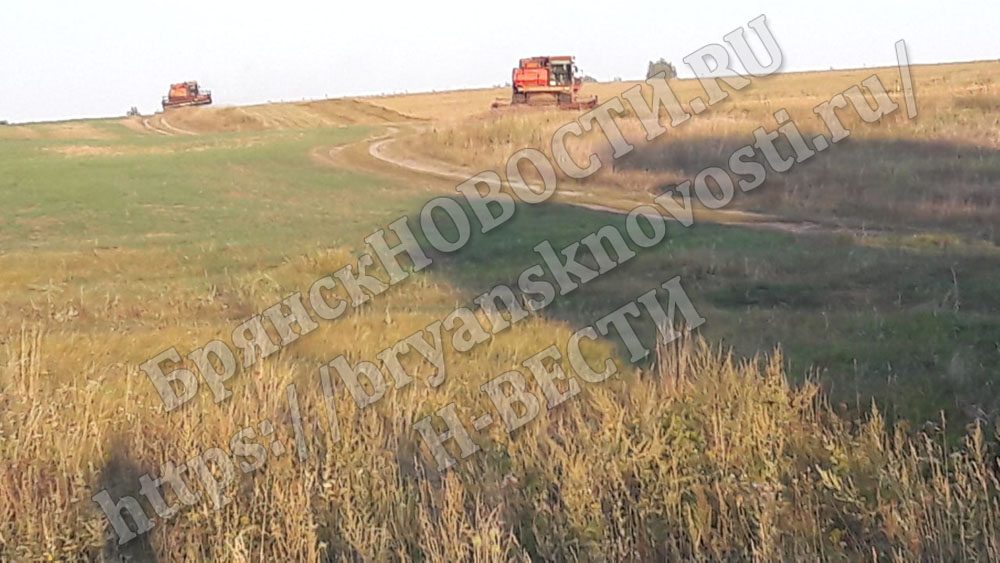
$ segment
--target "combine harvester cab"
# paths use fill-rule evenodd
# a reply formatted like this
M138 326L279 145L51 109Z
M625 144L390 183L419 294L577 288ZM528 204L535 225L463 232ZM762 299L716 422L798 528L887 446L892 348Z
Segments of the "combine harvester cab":
M555 106L561 109L578 110L596 108L597 97L581 98L578 93L582 87L582 81L573 56L550 56L521 59L518 67L512 71L512 100L497 100L491 105L494 109L511 106Z
M162 101L162 105L164 110L171 108L202 105L207 105L212 103L212 95L210 91L201 89L196 81L190 81L171 85L168 96L164 97Z

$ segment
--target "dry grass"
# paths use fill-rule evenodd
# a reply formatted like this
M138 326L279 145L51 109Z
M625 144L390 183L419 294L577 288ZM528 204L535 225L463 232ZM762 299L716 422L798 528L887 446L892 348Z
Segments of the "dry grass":
M351 125L374 125L407 121L406 117L389 109L360 100L348 99L332 99L310 102L234 107L223 107L205 106L174 110L151 117L151 124L155 127L175 134L185 132L202 133L302 129Z
M772 174L764 186L734 202L735 207L797 218L854 224L940 228L964 223L967 230L996 241L995 225L1000 224L1000 204L995 187L1000 178L1000 141L995 134L1000 120L994 108L1000 88L995 78L1000 62L914 67L920 114L911 122L902 110L870 126L850 110L839 112L852 138L785 175ZM772 113L786 108L807 139L827 131L811 109L876 72L891 95L903 106L897 69L862 70L781 75L761 80L649 144L639 120L630 112L617 120L624 135L637 149L616 163L610 145L596 129L578 139L569 137L569 151L577 162L586 162L589 154L598 154L605 166L583 186L590 192L603 188L641 194L658 193L694 176L707 166L726 166L733 150L753 141L752 130L762 126L773 131L777 126ZM549 154L552 132L575 117L573 113L556 111L460 112L466 107L460 103L450 119L435 123L429 130L402 142L406 152L421 153L477 170L500 167L512 153L524 147L535 147ZM677 80L672 84L680 101L704 95L696 80ZM634 83L587 85L604 101L629 89ZM563 184L574 190L573 182L563 177Z
M206 503L196 505L121 550L141 557L154 553L163 560L430 560L435 561L741 559L772 560L994 560L1000 555L996 465L982 428L973 428L963 448L949 451L936 436L885 428L877 411L853 426L833 415L814 386L791 389L782 373L780 357L738 364L700 344L663 348L654 370L586 389L583 396L543 415L510 438L497 432L482 440L484 451L453 472L440 475L418 453L410 424L415 416L452 400L469 405L465 382L452 382L441 392L414 389L362 413L341 393L337 400L343 436L337 444L328 439L319 400L303 401L311 456L303 466L285 455L225 491L234 501L219 512ZM0 553L6 559L97 559L105 549L104 523L88 500L98 486L111 486L114 495L133 493L137 476L167 459L183 460L264 417L285 420L284 386L296 380L302 397L319 397L319 386L302 381L301 366L284 358L268 363L240 384L232 401L219 408L206 404L174 416L161 416L134 376L124 380L93 366L82 366L75 385L53 382L50 343L59 335L25 327L5 349L0 479ZM494 344L491 351L520 356L531 350L530 327L516 341ZM373 321L366 314L354 322L346 335L366 344Z
M20 125L0 126L0 140L81 140L85 139L104 140L115 138L106 130L95 126L89 121L67 121L60 122L26 125Z
M376 125L409 121L408 117L368 100L350 99L330 99L305 102L236 107L218 106L187 107L158 113L148 117L131 117L114 120L88 121L73 121L0 126L0 141L24 141L29 140L52 141L109 141L139 134L157 136L181 136L206 133L271 131L280 130L300 130L358 125Z
M232 280L236 299L225 298L224 287L200 298L177 287L158 290L172 299L132 291L132 298L102 303L81 293L74 318L52 316L66 308L57 290L62 280L48 281L57 298L35 301L42 313L12 334L3 347L0 396L0 557L7 559L98 559L120 553L163 560L422 560L431 561L743 559L768 560L993 560L1000 555L997 467L992 437L975 425L962 448L947 448L939 431L911 434L906 425L887 430L878 412L852 424L833 414L816 385L789 386L779 356L740 363L700 342L661 348L656 364L647 371L629 371L542 415L512 437L497 429L479 439L484 450L443 476L421 451L411 422L453 400L466 420L479 413L478 383L535 353L540 342L564 342L571 329L543 319L531 320L467 355L449 352L449 379L441 389L428 391L420 364L409 365L419 383L362 412L341 388L336 397L342 440L331 441L313 367L340 349L353 359L373 357L380 348L424 326L437 310L452 308L458 297L450 288L420 276L379 304L319 330L237 380L232 399L219 407L204 401L167 416L134 365L166 342L203 342L222 335L214 328L234 323L349 258L345 252L333 251L295 259L262 275L248 273ZM301 399L310 456L302 465L291 454L269 459L263 468L226 489L233 502L219 512L201 502L121 549L109 544L105 521L89 498L106 486L114 495L137 495L137 477L167 461L184 461L266 417L289 435L285 386L295 382ZM80 334L75 326L89 317L131 329ZM138 333L130 318L156 318L163 328ZM115 268L135 278L142 262L121 259ZM603 358L611 348L602 344L588 352ZM22 283L38 284L23 267ZM193 318L208 323L182 329Z

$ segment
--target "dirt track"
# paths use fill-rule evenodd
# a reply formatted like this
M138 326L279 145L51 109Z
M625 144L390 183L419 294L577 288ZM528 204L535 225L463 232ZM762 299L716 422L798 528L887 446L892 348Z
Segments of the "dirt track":
M385 136L365 141L370 142L368 152L371 156L383 162L407 169L414 172L431 175L446 179L464 181L474 176L476 172L438 161L391 155L388 149L395 144L399 130L391 126ZM795 234L849 232L847 229L830 228L816 223L787 221L777 217L737 211L721 211L717 210L712 212L712 219L698 218L697 222L732 225L756 229L777 231ZM591 210L627 216L635 202L624 202L624 207L617 207L580 201L564 201L563 203ZM586 195L578 191L559 189L559 195L571 198L578 198ZM342 150L342 146L333 150Z
M150 118L144 118L142 123L145 128L150 131L164 136L172 136L172 134L167 131L158 128L151 124Z
M258 106L235 108L198 108L190 112L174 112L172 116L198 131L194 131L169 123L163 113L142 120L143 126L151 132L165 136L198 135L200 130L240 130L244 124L251 129L279 129L300 127L317 113L322 112L324 117L312 126L345 125L344 121L386 126L385 132L354 143L329 147L316 147L310 151L310 156L318 163L325 166L348 167L368 166L377 162L382 170L387 165L421 175L462 182L473 176L477 172L448 163L412 155L398 155L391 150L401 134L419 135L423 127L395 111L357 100L330 100L331 105L320 105L326 102L287 105L285 114L279 111L281 106ZM697 210L696 222L721 224L798 234L853 232L846 229L807 222L786 221L779 217L736 211L713 210ZM634 201L584 201L589 194L577 190L559 189L558 195L563 203L590 210L620 215L628 214L638 203ZM343 158L341 153L349 147L367 144L368 162L363 164L356 160ZM240 115L237 127L234 111Z
M168 122L165 115L160 117L160 122L162 126L179 134L186 135L196 135L196 133L174 126Z

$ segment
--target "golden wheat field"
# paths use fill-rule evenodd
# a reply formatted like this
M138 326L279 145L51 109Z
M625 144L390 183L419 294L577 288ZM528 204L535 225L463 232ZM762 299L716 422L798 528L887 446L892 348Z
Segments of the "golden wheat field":
M555 160L551 136L581 113L550 109L490 110L501 89L173 110L143 117L0 126L0 560L305 561L1000 561L1000 392L994 384L1000 361L1000 62L913 67L918 117L907 118L897 68L773 75L753 84L653 141L628 103L615 118L632 150L622 157L597 129L570 138L566 157L580 165L595 153L605 165L586 179L559 173L557 195L542 204L517 203L511 219L488 233L455 186L480 171L505 172L510 155L530 147ZM875 74L900 110L875 120L839 109L850 137L717 209L695 203L691 227L667 220L661 244L614 246L630 225L629 209L654 204L704 168L721 165L760 128L778 129L775 113L783 108L808 140L824 131L813 108ZM475 219L463 249L364 263L377 232L394 247L407 241L391 225L421 225L429 202ZM618 329L582 331L653 289L677 278L703 322L665 326L654 317L637 321L635 338L648 353L638 358ZM533 281L564 289L537 308L520 280L540 259L543 240L556 255L576 244L582 267L602 274L570 288L545 268ZM636 81L585 84L604 103L634 88L651 101L651 86ZM703 87L694 79L670 81L680 100L691 100ZM518 288L498 307L481 306L500 285ZM191 373L158 390L148 372ZM443 463L427 438L450 430ZM175 409L160 398L194 392ZM205 353L214 341L241 354ZM484 412L497 420L476 429ZM524 166L527 182L544 180Z

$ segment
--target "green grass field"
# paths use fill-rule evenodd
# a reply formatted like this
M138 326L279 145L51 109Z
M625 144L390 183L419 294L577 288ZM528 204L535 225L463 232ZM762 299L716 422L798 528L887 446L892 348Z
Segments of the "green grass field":
M996 371L1000 307L993 286L1000 273L1000 253L994 247L906 234L859 239L831 234L798 235L703 223L687 230L672 224L666 242L600 282L557 302L547 313L576 326L584 326L654 282L680 275L709 320L703 335L748 357L781 346L789 359L788 372L796 380L810 375L831 386L837 401L866 406L872 398L906 418L933 421L941 409L960 420L973 404L991 413L998 407L981 394ZM250 274L312 251L342 247L360 251L363 237L397 217L415 212L430 198L404 180L320 165L308 156L313 148L357 142L372 131L367 126L288 132L225 133L167 138L127 134L108 141L3 142L3 222L9 227L4 250L13 258L108 249L149 252L183 260L187 272L198 272L189 290L201 292L206 284L224 285L228 274ZM531 248L543 239L560 248L609 223L624 231L622 218L554 203L540 208L522 205L516 219L435 268L429 275L471 298L538 261ZM27 283L40 286L59 278L70 280L61 291L71 294L100 280L83 271L36 271ZM156 277L182 281L154 262L144 265ZM107 152L110 156L77 156L85 150ZM111 132L114 122L96 122ZM16 314L7 319L16 328Z

